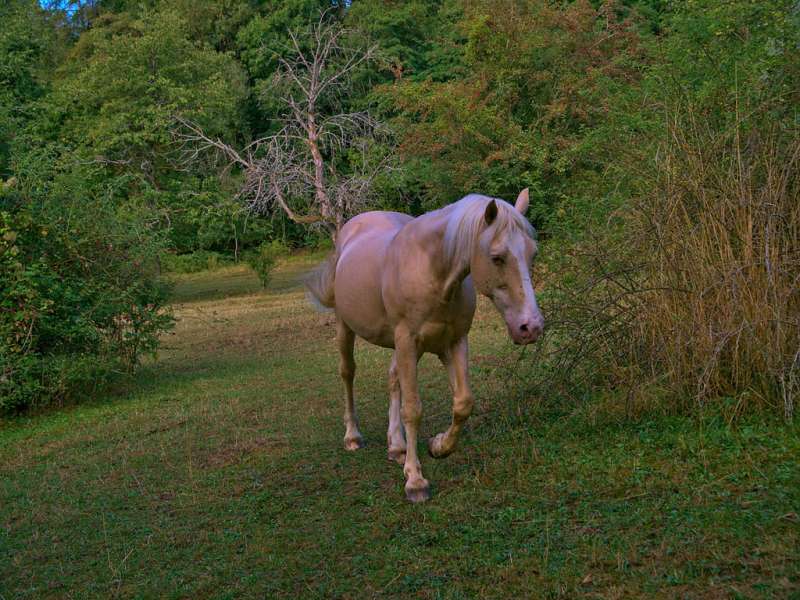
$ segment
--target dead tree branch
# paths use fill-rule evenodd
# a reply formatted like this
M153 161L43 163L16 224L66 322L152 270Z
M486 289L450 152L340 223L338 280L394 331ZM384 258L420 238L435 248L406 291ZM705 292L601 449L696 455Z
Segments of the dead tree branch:
M349 216L363 209L372 202L376 178L395 168L388 129L367 111L348 111L346 101L353 88L352 76L375 58L377 46L364 47L353 43L353 32L330 20L324 12L318 21L302 38L295 32L291 33L288 57L280 59L278 68L270 81L266 92L280 99L285 110L279 119L280 130L276 134L256 140L241 150L237 150L222 140L208 136L197 124L180 118L178 138L183 161L188 165L210 152L244 173L238 196L257 212L279 210L296 223L323 225L334 237Z

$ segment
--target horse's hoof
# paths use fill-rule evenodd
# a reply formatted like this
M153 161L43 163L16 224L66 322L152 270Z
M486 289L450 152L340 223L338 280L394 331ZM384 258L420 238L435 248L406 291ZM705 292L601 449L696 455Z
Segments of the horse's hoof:
M350 451L354 451L364 447L365 444L362 437L356 437L354 438L344 439L344 446L346 450Z
M402 448L395 449L389 449L387 455L389 460L397 463L401 465L404 465L406 458L406 449Z
M431 498L431 492L429 483L423 479L410 488L407 483L405 490L407 500L414 504L425 502Z
M442 441L444 437L445 433L441 433L428 439L428 453L433 458L440 459L449 456L453 450L445 451L442 450Z

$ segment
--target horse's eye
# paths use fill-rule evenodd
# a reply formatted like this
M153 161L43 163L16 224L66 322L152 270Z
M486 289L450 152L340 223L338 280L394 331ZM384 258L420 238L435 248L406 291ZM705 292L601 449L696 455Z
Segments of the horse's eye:
M500 256L492 256L491 260L494 264L498 266L502 266L505 262L505 261L504 257Z

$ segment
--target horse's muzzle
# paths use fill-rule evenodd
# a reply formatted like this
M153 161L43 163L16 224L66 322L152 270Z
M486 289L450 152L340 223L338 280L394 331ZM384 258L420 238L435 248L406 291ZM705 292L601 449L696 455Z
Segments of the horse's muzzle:
M526 345L534 342L542 335L544 324L543 319L539 318L535 318L524 321L513 328L509 325L509 334L515 344L520 345Z

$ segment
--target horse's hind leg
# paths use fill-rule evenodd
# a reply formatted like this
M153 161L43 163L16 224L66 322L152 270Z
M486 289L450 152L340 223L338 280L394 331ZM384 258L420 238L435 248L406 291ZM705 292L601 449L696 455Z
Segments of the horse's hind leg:
M354 407L353 384L355 374L354 347L355 337L354 332L339 318L337 324L337 341L340 354L340 375L343 381L345 389L345 403L344 422L346 429L344 440L345 450L355 450L363 447L363 439L359 431Z
M389 423L387 434L388 459L404 465L406 454L406 444L401 417L401 395L400 382L397 370L397 356L393 353L391 365L389 372L389 390L390 394Z
M435 458L444 458L455 450L462 426L469 417L473 409L474 401L468 382L468 347L467 338L464 337L440 357L447 370L451 388L453 393L452 423L446 431L429 439L428 445L430 455Z

